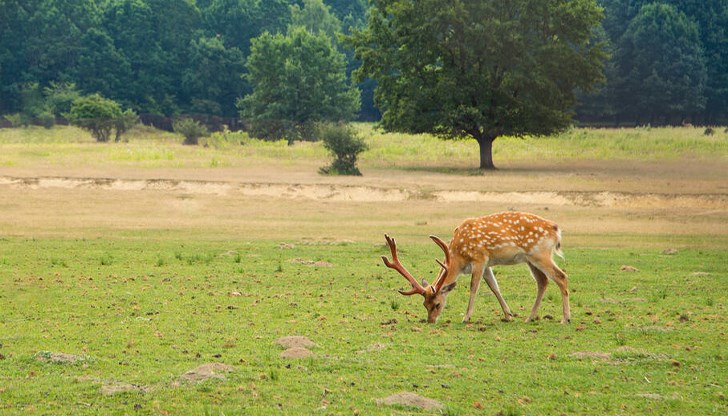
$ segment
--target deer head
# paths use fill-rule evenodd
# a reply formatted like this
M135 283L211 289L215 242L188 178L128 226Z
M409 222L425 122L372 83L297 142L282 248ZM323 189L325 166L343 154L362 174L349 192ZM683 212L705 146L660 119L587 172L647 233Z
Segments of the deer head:
M382 256L382 260L387 267L395 270L408 280L412 287L409 291L399 291L402 295L409 296L416 294L421 294L424 298L423 304L428 312L428 323L435 323L444 308L447 295L455 288L457 282L453 282L447 285L444 284L448 275L450 259L451 258L449 248L442 240L435 236L429 236L445 253L445 262L437 261L441 268L438 278L433 284L429 284L423 279L421 284L407 271L398 259L397 252L396 243L394 239L385 234L385 238L392 254L392 262L386 256Z

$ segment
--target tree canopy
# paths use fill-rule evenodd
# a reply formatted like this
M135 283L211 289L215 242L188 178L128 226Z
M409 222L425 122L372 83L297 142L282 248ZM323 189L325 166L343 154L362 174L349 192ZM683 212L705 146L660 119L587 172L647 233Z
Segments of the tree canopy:
M597 0L592 1L456 0L439 1L322 0L2 0L0 8L0 114L22 113L32 118L46 112L32 96L54 85L73 85L81 95L100 94L138 112L169 116L192 114L238 117L237 100L251 93L253 87L247 74L252 42L264 33L286 35L291 24L325 32L330 39L337 30L347 35L366 26L368 9L372 8L372 23L384 25L378 31L392 46L430 42L433 55L458 54L456 59L437 61L426 67L430 52L410 57L412 68L399 68L408 78L397 84L397 74L383 74L381 88L416 88L446 75L460 84L439 83L438 88L448 93L457 86L461 98L485 89L478 84L466 85L465 81L480 82L484 78L453 77L459 68L469 72L478 62L475 57L485 55L483 68L511 68L517 61L519 68L534 68L538 77L530 80L522 75L504 79L499 85L519 86L521 100L528 81L544 95L574 82L539 83L542 74L570 68L563 62L540 67L532 64L548 55L571 62L563 46L573 42L574 51L583 52L602 42L609 43L610 57L605 66L606 79L595 95L579 89L576 105L577 122L678 124L684 120L696 124L728 123L728 0ZM377 81L367 77L358 84L361 94L360 119L375 120L381 116L371 97ZM595 1L603 8L603 26L589 26L591 43L584 46L563 37L584 31L583 22L593 22L599 11L590 6ZM453 103L449 99L421 110L408 124L427 123L411 130L428 131L434 114ZM377 100L392 115L416 114L401 98L384 96L381 89ZM332 42L345 57L347 77L360 64L372 66L353 55L352 44ZM366 59L392 59L395 48L386 46ZM501 108L515 101L502 91L490 98ZM508 113L511 125L525 121L523 108L517 113ZM547 41L537 35L567 29L567 33ZM570 99L557 91L554 99L565 108ZM412 19L398 26L386 27L397 18ZM466 113L481 106L468 104L461 110ZM512 54L503 53L511 46L517 47ZM448 124L438 123L442 133ZM516 20L514 12L525 10ZM432 94L413 90L409 94ZM424 77L416 82L410 75Z
M697 25L684 14L671 5L654 3L644 6L632 20L621 37L616 59L619 64L618 69L617 93L619 101L624 103L623 112L654 123L659 116L669 120L704 110L706 101L705 92L707 73L698 32Z
M363 64L357 73L360 78L371 77L378 82L375 97L376 104L383 112L381 124L385 129L410 132L432 132L447 138L474 138L480 145L480 168L493 169L492 142L503 135L542 135L561 130L570 124L576 88L587 90L602 77L604 45L593 42L593 33L601 18L601 11L593 0L563 1L518 0L505 3L498 0L425 0L417 2L402 0L373 0L367 28L353 34L350 40Z
M351 120L359 109L359 91L348 82L346 76L346 56L335 48L333 37L341 30L336 27L338 20L329 14L328 8L319 0L307 0L303 11L294 5L291 9L294 23L290 25L286 34L271 34L266 32L252 41L251 51L247 64L247 79L252 87L252 92L239 101L242 117L250 122L253 135L266 138L311 139L313 123L323 121L342 121Z
M605 11L604 29L612 49L612 57L607 72L607 80L600 94L584 98L585 105L579 108L579 117L585 120L661 124L678 124L684 121L705 124L714 124L728 121L728 29L728 2L724 0L599 0Z

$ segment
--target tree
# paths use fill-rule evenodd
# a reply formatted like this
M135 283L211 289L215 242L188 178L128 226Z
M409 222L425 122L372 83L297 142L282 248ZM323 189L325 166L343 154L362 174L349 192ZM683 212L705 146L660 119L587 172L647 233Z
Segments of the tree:
M110 138L111 132L115 126L118 118L123 115L120 105L115 101L105 98L98 94L84 96L79 98L74 101L69 112L66 116L72 124L84 129L89 130L94 138L99 142L108 142Z
M290 21L289 7L292 2L288 0L212 0L203 12L204 26L209 36L220 36L227 47L235 47L242 51L244 55L248 54L252 39L267 31L271 33L276 33L285 30Z
M241 117L251 122L251 135L272 139L286 138L290 141L300 138L311 139L312 125L319 121L343 121L352 119L359 107L358 90L347 83L345 69L345 56L336 50L325 33L313 34L299 26L292 26L286 35L265 33L252 41L251 51L247 64L247 78L254 91L238 101Z
M374 100L383 112L381 124L386 130L412 132L431 132L446 138L474 138L480 146L480 169L493 169L492 144L497 137L504 135L526 136L551 134L569 126L575 101L575 89L590 90L593 84L601 79L605 52L604 44L594 41L592 36L601 19L601 11L594 0L517 0L506 2L498 0L424 0L416 2L404 0L373 0L367 28L353 33L349 40L362 64L357 73L359 80L369 76L378 82Z
M78 62L79 53L82 48L82 36L99 22L99 8L94 0L0 0L0 69L0 93L2 97L0 111L17 111L23 106L21 94L27 84L37 84L41 89L53 82L69 81Z
M728 25L728 3L724 0L598 0L605 9L605 19L603 25L615 50L613 64L615 70L622 66L632 67L629 56L622 50L623 36L633 37L634 33L626 33L634 21L639 18L644 24L643 7L650 5L654 8L657 4L673 8L677 12L670 15L683 14L688 20L696 25L699 38L698 42L690 33L691 44L685 51L676 46L667 54L671 56L682 55L681 61L697 46L702 46L706 78L704 86L696 85L696 89L701 89L705 99L703 110L696 110L691 113L693 122L715 124L728 121L728 33L725 29ZM610 100L609 107L624 110L626 106L632 109L628 115L633 116L639 115L651 118L649 113L655 113L654 122L675 122L675 114L657 114L648 99L635 102L635 96L615 94L604 99ZM638 71L615 73L607 74L607 88L611 90L624 89L626 83L639 84L639 80L629 80L633 74L636 78L643 75ZM664 41L673 34L662 31L656 38L648 41L655 43ZM683 75L687 78L694 79L695 75L687 64ZM674 29L683 31L675 21L669 24ZM665 95L663 90L655 88L656 93ZM678 44L683 42L686 38L680 38ZM650 96L651 100L660 100ZM629 42L624 46L630 47Z
M665 4L652 3L642 7L639 12L631 21L621 38L615 58L617 69L617 95L624 115L631 115L641 122L646 117L651 124L663 117L665 122L677 122L703 110L706 102L705 91L707 76L697 25L675 7Z
M124 87L117 90L114 98L125 102L134 103L135 107L144 112L170 115L177 112L188 97L182 97L182 78L187 61L188 49L196 29L200 27L200 13L193 1L167 0L110 0L105 9L103 24L104 29L113 40L115 49L120 53L128 64L121 73L115 75L118 79L117 83Z
M193 112L207 114L234 115L237 111L235 105L236 99L245 88L245 81L241 76L244 70L244 58L241 51L235 47L226 47L220 38L200 36L200 38L192 41L189 47L188 63L183 73L183 85L187 91L187 95L192 98L190 108Z
M338 44L337 36L341 33L341 23L337 17L331 13L330 8L324 4L323 0L304 0L304 7L302 8L295 4L291 6L291 25L305 27L310 33L315 34L325 33L331 39L334 44Z

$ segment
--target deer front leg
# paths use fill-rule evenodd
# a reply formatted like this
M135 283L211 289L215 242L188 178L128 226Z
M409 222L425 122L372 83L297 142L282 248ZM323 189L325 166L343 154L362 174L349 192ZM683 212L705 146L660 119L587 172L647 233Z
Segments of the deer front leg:
M470 285L470 296L468 306L465 315L463 319L463 323L466 323L470 321L472 314L474 310L474 306L477 294L483 274L483 265L472 265L472 275Z
M498 300L502 309L504 313L503 321L512 321L513 315L510 310L510 309L502 296L499 290L498 284L492 271L492 268L488 267L485 271L484 275L486 282L491 290Z

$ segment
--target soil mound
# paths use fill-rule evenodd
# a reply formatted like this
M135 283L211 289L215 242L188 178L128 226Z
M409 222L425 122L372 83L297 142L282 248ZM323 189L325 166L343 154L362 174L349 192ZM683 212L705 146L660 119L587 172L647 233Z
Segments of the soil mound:
M399 405L424 409L426 410L439 409L443 408L445 406L438 401L431 399L409 392L400 392L383 399L377 400L377 405Z
M308 338L304 336L288 336L277 339L276 343L282 346L287 349L298 347L309 348L314 347L317 345Z
M293 347L295 348L290 348L283 351L280 355L281 358L292 359L297 359L308 358L316 355L310 350L304 347Z
M194 369L188 371L181 376L182 379L188 381L196 383L212 379L225 380L226 378L225 374L234 371L234 367L220 363L207 363L209 364L204 364Z

